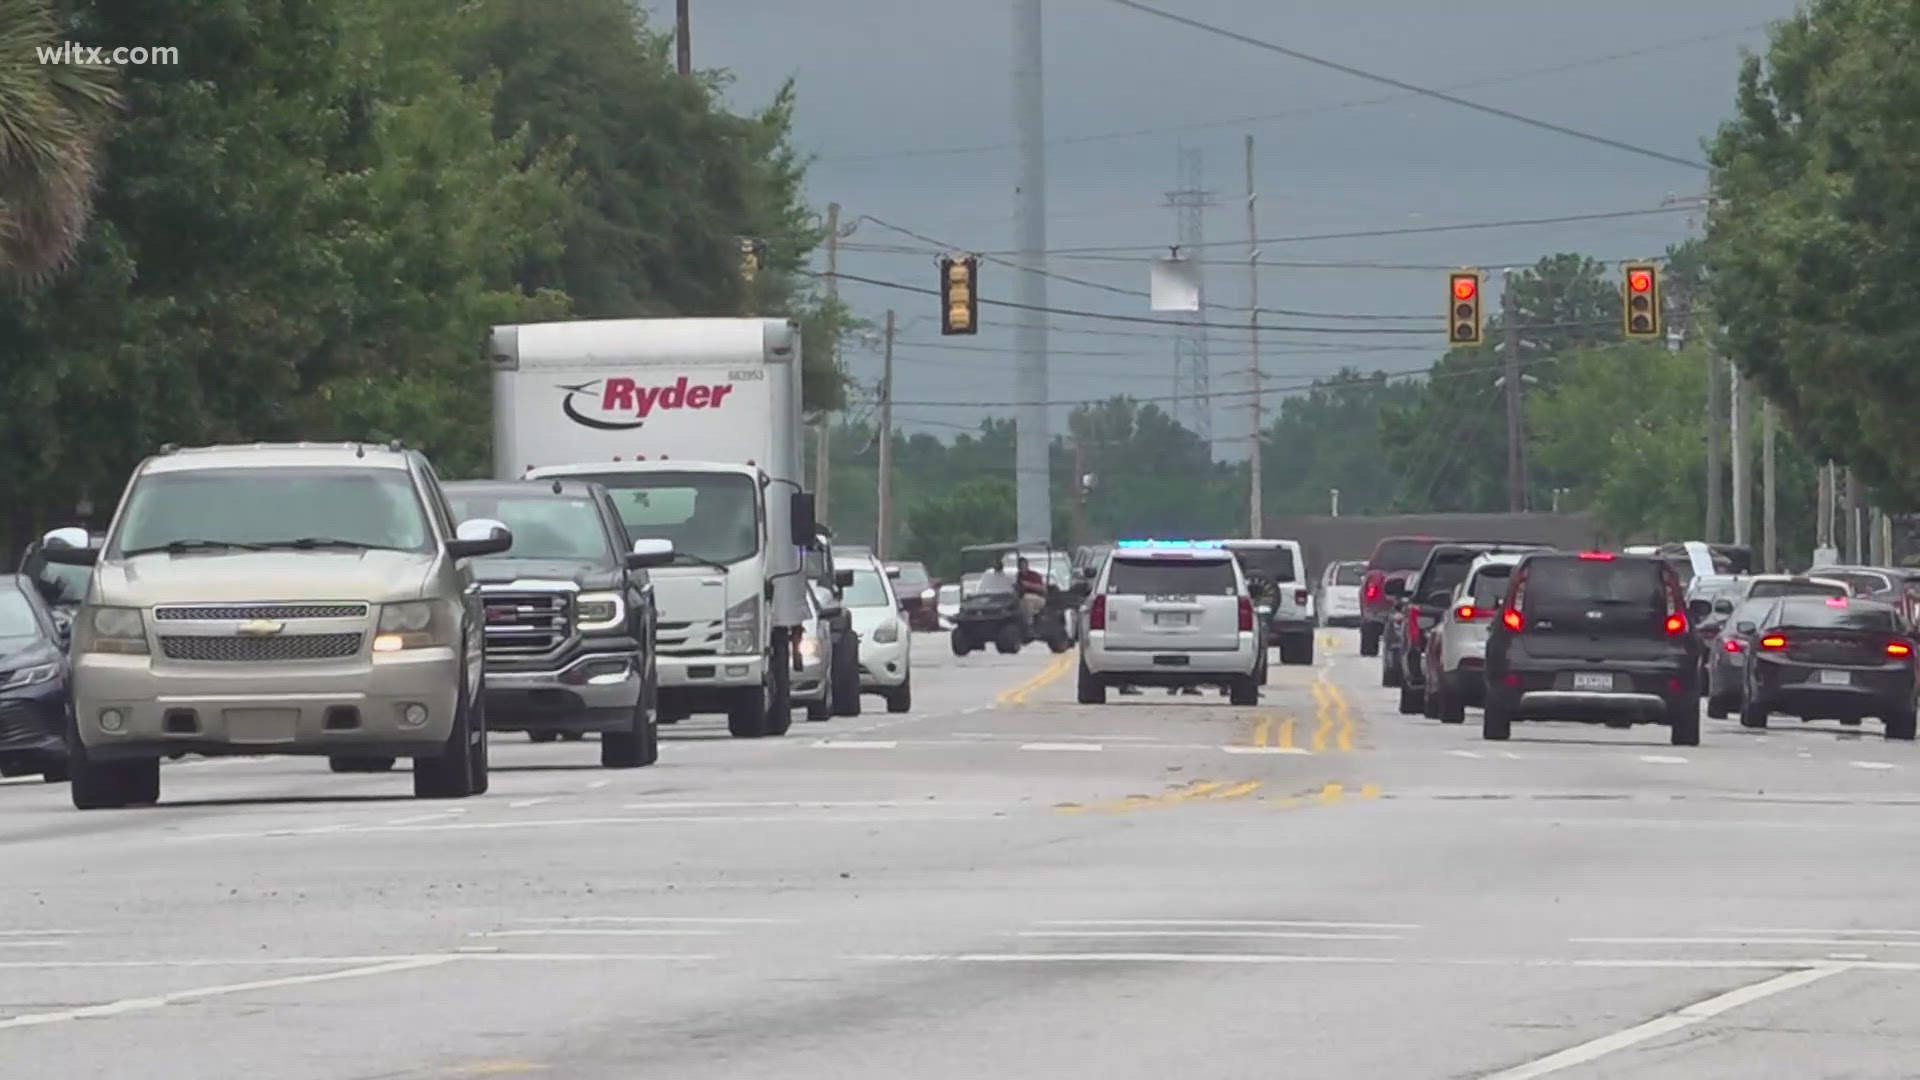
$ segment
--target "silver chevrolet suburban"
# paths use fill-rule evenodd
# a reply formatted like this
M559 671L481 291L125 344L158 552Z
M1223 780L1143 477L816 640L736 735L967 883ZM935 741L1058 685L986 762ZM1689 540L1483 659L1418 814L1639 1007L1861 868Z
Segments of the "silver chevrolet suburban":
M95 568L73 628L72 798L81 810L155 803L160 796L160 758L184 753L330 756L339 772L410 756L416 797L461 798L488 788L480 594L467 559L510 549L511 533L497 521L456 522L427 458L400 445L342 444L264 444L164 450L137 467L101 547L48 550L49 560Z

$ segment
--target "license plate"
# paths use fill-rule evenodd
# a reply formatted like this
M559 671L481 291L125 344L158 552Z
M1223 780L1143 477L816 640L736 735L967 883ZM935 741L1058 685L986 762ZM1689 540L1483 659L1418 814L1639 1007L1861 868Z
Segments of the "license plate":
M1614 676L1610 673L1574 673L1572 683L1573 689L1577 691L1611 691L1614 686Z
M1851 685L1851 673L1845 671L1823 670L1818 673L1818 682L1825 685Z
M1155 618L1155 625L1162 627L1185 627L1190 625L1190 613L1156 613Z

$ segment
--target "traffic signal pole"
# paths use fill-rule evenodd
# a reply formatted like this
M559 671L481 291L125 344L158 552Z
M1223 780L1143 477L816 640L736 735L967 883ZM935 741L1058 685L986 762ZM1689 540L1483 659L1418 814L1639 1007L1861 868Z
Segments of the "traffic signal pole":
M1264 386L1259 343L1259 295L1256 202L1254 175L1254 137L1249 133L1245 138L1246 201L1248 237L1250 351L1251 355L1251 446L1249 462L1249 537L1263 538L1263 420L1262 397Z

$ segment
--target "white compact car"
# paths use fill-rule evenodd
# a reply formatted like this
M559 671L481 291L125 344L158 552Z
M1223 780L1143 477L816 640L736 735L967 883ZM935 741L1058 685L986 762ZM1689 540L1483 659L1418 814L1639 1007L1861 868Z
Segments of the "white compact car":
M1497 615L1511 580L1513 568L1526 553L1481 554L1471 563L1464 579L1452 592L1446 610L1434 628L1431 646L1435 663L1427 692L1434 706L1428 712L1446 723L1463 723L1465 706L1483 706L1485 698L1485 651L1492 621Z
M1362 617L1361 590L1368 563L1362 560L1329 563L1320 578L1318 614L1322 625L1332 627L1358 627Z
M878 561L870 555L850 555L839 567L852 570L853 582L843 590L843 600L859 640L860 682L861 692L881 695L891 713L906 713L911 707L910 635L891 581Z
M1238 559L1223 547L1121 542L1114 549L1097 575L1087 608L1078 679L1078 701L1083 704L1104 704L1108 686L1218 687L1226 691L1233 705L1257 705L1263 651L1254 604Z

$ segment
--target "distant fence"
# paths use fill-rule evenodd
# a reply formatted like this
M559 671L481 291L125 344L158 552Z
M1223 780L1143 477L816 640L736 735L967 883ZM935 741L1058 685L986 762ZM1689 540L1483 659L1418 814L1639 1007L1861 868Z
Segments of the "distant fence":
M1447 539L1532 541L1572 549L1589 549L1609 546L1617 541L1589 515L1582 513L1508 513L1486 514L1465 513L1382 516L1284 516L1267 518L1265 535L1300 541L1310 568L1316 575L1329 561L1366 559L1380 540L1397 536L1427 536Z

